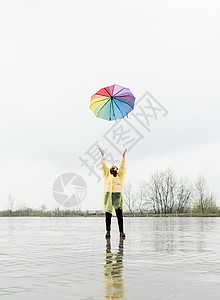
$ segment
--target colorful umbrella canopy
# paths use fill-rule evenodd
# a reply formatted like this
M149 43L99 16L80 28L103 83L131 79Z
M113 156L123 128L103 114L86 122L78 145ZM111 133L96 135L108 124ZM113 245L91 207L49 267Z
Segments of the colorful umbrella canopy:
M90 108L94 113L97 117L111 121L114 120L123 118L129 114L133 110L134 106L135 98L129 89L115 84L101 89L91 97Z

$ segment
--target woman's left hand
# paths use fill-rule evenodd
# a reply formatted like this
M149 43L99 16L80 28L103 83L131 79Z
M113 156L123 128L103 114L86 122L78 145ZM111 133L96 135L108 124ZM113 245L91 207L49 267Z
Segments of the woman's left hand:
M125 149L122 155L124 159L125 156L125 152L126 154L127 149Z

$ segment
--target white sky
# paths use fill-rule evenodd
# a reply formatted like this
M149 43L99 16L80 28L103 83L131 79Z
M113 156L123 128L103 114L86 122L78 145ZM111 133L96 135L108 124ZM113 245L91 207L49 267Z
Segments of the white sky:
M83 209L100 209L103 182L97 183L95 176L89 176L86 168L80 166L79 157L114 124L95 117L89 108L90 97L101 88L116 83L130 88L137 100L148 90L168 111L168 115L154 122L151 133L146 133L144 138L127 155L128 170L126 180L137 182L148 177L156 170L172 166L178 176L187 176L191 182L200 174L204 175L211 190L220 198L219 167L220 139L219 135L220 59L220 37L219 1L195 1L191 0L167 1L66 1L18 1L2 0L0 4L0 148L0 209L7 209L7 197L10 192L16 197L16 205L23 204L38 208L44 202L50 209L58 206L52 195L52 186L55 179L64 172L76 172L84 178L88 186L87 196L82 205Z

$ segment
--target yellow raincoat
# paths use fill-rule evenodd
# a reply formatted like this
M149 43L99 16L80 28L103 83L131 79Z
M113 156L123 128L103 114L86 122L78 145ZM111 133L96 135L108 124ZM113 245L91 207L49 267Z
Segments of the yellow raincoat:
M118 170L116 178L111 174L106 161L105 159L102 159L101 166L103 176L105 184L104 186L104 190L102 200L102 208L105 212L109 212L115 216L116 215L115 210L119 208L123 210L123 206L122 189L125 176L127 169L127 165L126 161L123 157L120 161Z

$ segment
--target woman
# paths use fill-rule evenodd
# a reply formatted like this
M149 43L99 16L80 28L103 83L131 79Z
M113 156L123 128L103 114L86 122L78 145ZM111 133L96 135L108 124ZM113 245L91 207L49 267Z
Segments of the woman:
M105 212L106 226L106 238L110 237L111 224L111 220L112 214L117 216L118 224L119 228L120 236L121 237L125 238L123 227L123 218L122 214L123 208L122 187L127 169L127 165L125 159L125 154L127 149L124 150L118 169L117 166L113 166L109 169L106 161L104 157L104 150L99 149L102 156L102 160L101 164L102 172L105 182L103 197L102 202L102 208Z

